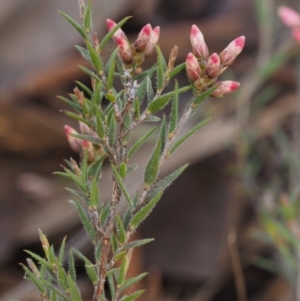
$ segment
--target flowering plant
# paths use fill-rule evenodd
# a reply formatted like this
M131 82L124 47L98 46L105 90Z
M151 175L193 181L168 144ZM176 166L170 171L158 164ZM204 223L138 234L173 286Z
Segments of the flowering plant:
M162 179L157 178L165 161L176 151L179 146L208 122L210 118L201 121L183 135L179 137L183 127L202 102L210 96L219 97L234 91L240 83L229 81L217 81L218 76L231 64L243 48L245 39L241 37L233 41L218 56L215 52L210 57L202 33L194 24L190 35L193 53L188 54L185 63L175 66L178 48L174 45L167 62L158 45L160 28L148 24L142 28L135 42L131 44L121 28L128 18L116 23L108 18L107 23L108 33L100 42L92 28L91 5L80 1L82 24L78 23L66 14L60 13L79 33L85 40L86 48L76 46L81 55L92 64L93 70L79 67L91 77L91 88L79 82L70 98L60 97L76 111L65 113L79 122L80 133L66 124L65 131L71 148L80 155L80 164L71 158L63 172L56 173L71 180L79 189L66 188L76 199L70 202L76 207L82 223L94 247L95 258L93 262L75 249L70 249L68 270L64 266L65 239L57 255L45 235L40 230L40 237L45 255L44 258L30 251L26 252L42 266L39 270L32 259L28 259L28 267L24 265L27 278L34 282L41 294L42 300L81 300L81 295L76 283L76 273L74 255L84 262L87 274L94 288L93 301L112 300L133 301L142 294L143 289L128 295L127 288L142 279L146 273L127 279L126 275L130 261L132 249L150 242L152 238L132 241L132 235L156 205L166 189L185 169L187 165L181 167ZM142 122L155 122L159 124L155 146L144 171L144 176L141 181L142 189L134 195L130 195L125 183L127 175L139 167L132 160L132 156L156 131L157 127L153 127L133 143L131 135ZM107 159L113 172L111 199L105 202L101 200L99 187L103 162ZM169 93L164 91L170 80L185 68L190 82L189 86L179 87L176 81L175 86ZM100 54L111 38L117 46L105 65ZM181 115L178 108L179 95L190 90L194 93ZM156 51L158 63L146 70L142 69L143 61ZM171 101L172 105L170 116L160 118L156 115ZM127 202L127 210L120 215L117 210L122 199ZM106 281L109 286L109 294L104 290ZM156 74L156 82L151 78ZM121 89L116 89L121 83Z
M278 8L278 14L282 22L287 26L291 28L291 34L294 39L298 42L300 42L300 14L294 10L290 8L285 6L282 6Z

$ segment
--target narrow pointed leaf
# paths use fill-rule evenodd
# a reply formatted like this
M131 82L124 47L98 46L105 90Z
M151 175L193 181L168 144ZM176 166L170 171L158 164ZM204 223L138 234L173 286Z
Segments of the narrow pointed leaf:
M127 158L130 159L135 152L141 147L154 132L156 129L156 127L153 127L143 136L134 143L128 152Z
M169 79L170 79L176 75L180 72L185 69L185 63L182 63L173 68L171 72L169 74Z
M84 27L88 33L89 32L92 30L92 18L91 5L91 1L89 1L85 9L84 19L83 21Z
M151 82L150 78L146 77L145 78L140 84L138 89L136 93L138 102L138 103L140 106L146 94L147 90L147 81L150 81Z
M134 172L138 167L138 164L136 163L133 164L128 166L127 169L127 174Z
M124 178L125 180L127 173L127 166L125 162L122 162L120 165L119 169L119 173L123 180Z
M115 300L115 298L116 292L114 279L113 274L108 274L107 277L109 289L112 301L113 300Z
M197 105L198 105L208 98L218 87L219 86L213 86L195 97L194 104Z
M176 80L175 85L175 93L173 99L172 108L170 118L169 126L168 131L169 133L173 133L177 125L178 121L178 110L179 102L178 87L178 83Z
M78 102L73 101L61 96L58 96L56 97L63 101L75 110L81 114L82 113L82 109L78 103Z
M69 254L68 271L71 276L74 282L75 280L76 282L76 275L75 262L74 258L73 251L74 250L70 249Z
M81 296L81 295L78 288L76 284L73 280L71 276L72 275L68 275L68 280L70 295L72 301L82 301Z
M120 300L121 301L133 301L135 300L143 294L145 290L139 290L130 295L123 296Z
M145 219L150 213L153 209L162 196L163 195L163 191L160 191L153 199L149 201L149 203L144 206L132 217L131 222L131 228L134 229L138 227Z
M100 57L100 56L89 41L87 39L86 41L87 49L88 49L93 65L97 72L99 72L103 70L103 63Z
M45 286L47 286L48 289L53 292L59 296L64 300L73 301L62 292L58 289L52 284L48 281L44 279L41 279L41 280Z
M81 116L77 114L70 111L63 111L65 115L66 115L71 118L75 120L80 121L86 124L86 120Z
M86 272L89 278L93 284L94 286L97 282L98 278L97 273L95 269L95 265L86 257L79 251L75 249L73 249L74 254L80 258L85 264L85 266Z
M55 175L58 175L64 177L73 181L82 191L87 192L87 188L86 187L80 178L74 174L69 170L65 168L65 172L54 172Z
M60 11L58 12L73 26L84 39L87 38L87 35L85 31L82 26L69 16L66 14Z
M162 120L158 117L153 115L149 115L143 120L146 122L158 122Z
M167 65L164 57L161 51L159 46L156 46L157 56L157 90L160 90L163 86L165 78L165 74L167 67Z
M98 187L97 180L95 177L92 181L91 188L90 199L90 203L93 209L97 209L99 204L99 192Z
M48 270L52 270L52 265L50 263L40 256L28 250L25 250L25 252L29 254L32 257L37 260L40 264L45 266Z
M118 23L116 25L110 32L108 32L102 40L99 47L100 49L101 50L102 50L112 37L117 30L125 24L127 20L131 18L130 16L128 17L127 17L123 19Z
M81 65L77 66L85 73L96 80L97 81L101 80L99 78L94 72L83 66L79 66Z
M171 92L166 93L157 97L149 104L147 109L149 113L149 114L153 114L159 111L165 107L168 103L171 98L175 95L175 91L171 91ZM190 85L177 90L178 92L178 94L183 93L191 89Z
M99 218L102 225L104 225L107 219L108 215L110 211L110 203L108 203L101 211L100 216Z
M85 92L90 96L92 96L93 92L88 87L82 83L78 81L75 81L78 86Z
M151 80L150 77L146 77L146 87L147 97L148 103L151 103L153 101L154 97L154 93Z
M126 275L128 267L129 262L128 261L128 257L126 256L124 256L122 261L118 277L117 281L117 285L120 286L122 286L124 282Z
M109 90L113 88L113 83L114 79L115 71L116 58L118 53L118 49L119 48L115 49L110 58L109 62L108 62L106 67L107 69L107 89Z
M65 245L66 241L66 237L65 236L60 247L59 254L58 259L59 257L59 261L62 265L64 260Z
M134 248L144 245L153 241L155 240L152 237L151 239L147 239L137 240L129 243L124 246L123 250L133 249Z
M113 114L110 120L109 127L109 134L108 136L109 140L109 144L113 147L115 142L116 136L116 120L114 115Z
M132 201L126 188L122 179L122 178L117 170L113 164L111 165L112 167L113 173L115 178L118 183L118 184L120 187L126 199L130 206L131 208L132 206Z
M89 62L92 63L92 61L89 53L88 50L83 47L77 45L73 46L78 50L82 57Z
M28 279L32 281L40 292L43 293L45 293L45 289L42 281L27 267L23 264L21 264L21 265L24 270L26 274L26 279L28 276Z
M117 215L116 218L117 226L118 240L119 240L121 244L125 243L126 239L126 232L123 225L122 221L119 215Z
M183 142L184 142L190 137L194 134L207 123L213 118L209 117L207 118L195 126L184 135L178 140L174 143L170 150L171 155Z
M150 185L155 181L158 174L159 169L159 165L161 150L161 139L159 139L156 144L154 151L145 169L144 177L144 181L146 185Z
M118 248L118 241L116 236L115 233L112 233L111 238L111 244L113 253L115 253Z
M143 273L135 277L127 279L124 283L119 289L119 290L121 293L128 288L133 285L140 281L146 276L149 274L147 273Z
M166 136L166 117L164 114L163 117L160 129L159 135L161 142L161 155L164 150L166 142L167 137Z
M86 149L84 152L83 158L80 165L81 175L82 180L85 186L87 187L87 181L88 177L87 172L87 158L88 152Z
M96 241L95 240L95 232L90 220L87 215L85 211L79 202L75 200L72 200L69 202L75 206L77 210L82 223L86 231L92 242Z
M188 164L186 164L176 170L175 171L156 183L152 186L146 197L146 200L147 202L154 198L156 195L162 191L163 191L174 182L179 175L187 168Z
M68 288L68 281L66 272L61 264L60 263L57 267L57 269L56 278L60 286L65 290L69 289Z

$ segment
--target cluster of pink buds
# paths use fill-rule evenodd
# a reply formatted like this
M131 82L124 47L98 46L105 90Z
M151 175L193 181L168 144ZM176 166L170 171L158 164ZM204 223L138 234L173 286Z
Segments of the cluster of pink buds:
M156 27L152 29L152 25L148 24L143 27L138 36L135 42L131 44L123 31L119 29L114 33L113 38L114 42L119 48L119 56L121 60L126 67L130 67L134 64L139 67L147 57L148 58L154 51L155 47L158 41L160 33L160 27ZM113 21L107 18L107 27L110 32L117 24Z
M291 28L291 34L294 39L298 42L300 42L300 14L294 10L288 7L282 6L278 8L278 14L282 22L287 26Z
M87 154L88 162L93 162L97 153L97 150L91 142L87 140L83 140L73 136L74 135L78 134L78 132L74 129L68 125L65 125L64 128L65 133L70 146L73 151L81 155L87 150ZM87 125L79 121L80 133L92 136L97 137L97 134L90 129Z
M209 87L214 85L218 85L218 88L213 92L212 97L221 97L224 95L232 92L238 88L240 84L238 82L230 81L224 81L216 82L218 76L222 74L227 67L231 64L242 50L245 43L245 37L242 36L232 41L219 55L216 53L209 55L209 51L204 39L203 35L197 26L193 25L191 29L190 37L192 48L192 54L191 52L187 55L186 62L186 68L187 76L199 92L203 91Z

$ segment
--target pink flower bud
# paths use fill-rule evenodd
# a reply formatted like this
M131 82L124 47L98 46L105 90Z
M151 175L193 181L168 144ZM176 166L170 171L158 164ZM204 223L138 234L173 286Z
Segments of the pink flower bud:
M65 125L64 128L65 133L70 146L73 151L78 153L80 152L82 148L82 144L81 140L75 137L71 136L73 134L78 134L76 130L75 130L71 127L67 125Z
M187 56L186 61L186 70L188 78L193 82L198 81L196 80L200 79L201 73L200 67L198 62L197 59L194 54L190 52Z
M215 53L213 53L209 58L207 62L207 66L205 71L208 78L213 78L217 77L220 73L220 60L219 56Z
M119 28L114 34L113 37L114 42L116 43L116 39L118 38L122 38L127 40L127 38L124 32ZM113 20L109 19L107 19L106 22L108 30L109 31L110 31L117 25Z
M190 35L190 39L192 47L193 52L196 57L199 58L206 60L208 58L209 54L209 52L206 43L205 43L203 35L199 29L196 25L192 25Z
M133 57L130 45L127 40L121 37L117 37L115 40L116 45L119 46L119 54L121 58L125 65L131 65L133 62Z
M158 26L152 29L152 33L151 38L145 50L145 55L144 53L145 58L148 58L154 51L155 46L158 42L160 34L160 27Z
M220 53L219 58L220 56L221 66L222 64L224 68L225 67L229 65L234 61L238 54L242 51L245 44L245 37L243 36L240 37L234 40Z
M211 96L216 98L223 97L223 96L232 92L237 89L240 85L240 83L238 82L230 81L229 80L225 81L218 82L215 84L219 85L217 89L213 92Z
M300 42L300 28L296 28L292 29L292 37L298 42Z
M79 122L79 128L81 133L84 134L94 136L94 137L98 135L93 131L84 123L80 121Z
M298 13L294 10L288 7L284 6L280 6L278 9L278 14L281 20L286 26L291 27L300 27L300 14Z
M137 39L134 44L135 51L138 52L143 52L146 48L148 43L149 43L152 36L152 28L150 24L147 24L147 25L143 27L139 34Z
M87 140L83 140L82 143L82 149L83 151L87 151L87 156L88 162L93 162L95 157L95 154L93 144L91 142Z

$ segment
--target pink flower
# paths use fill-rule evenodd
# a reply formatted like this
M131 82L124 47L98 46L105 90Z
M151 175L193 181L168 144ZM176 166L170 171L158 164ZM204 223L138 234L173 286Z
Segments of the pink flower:
M217 98L222 97L226 94L228 94L232 92L237 89L240 85L240 83L233 81L228 80L226 81L222 81L215 83L220 86L213 92L211 96Z
M74 129L71 127L67 125L65 125L64 128L65 133L70 146L73 151L79 153L81 151L82 147L82 142L81 140L77 138L72 136L74 134L78 134L78 132Z
M284 6L280 6L278 9L278 14L281 20L286 26L291 27L300 27L300 14L298 13L294 10L288 7Z
M145 58L149 57L153 52L156 45L158 41L160 32L160 28L156 26L153 30L151 25L149 23L143 27L138 36L135 42L131 45L126 36L124 32L120 28L113 34L113 39L115 43L119 48L119 56L124 64L130 67L135 61L136 66L141 65ZM116 25L116 23L108 18L106 22L108 30L111 31Z
M220 72L220 60L219 56L215 53L213 53L209 58L207 62L207 66L205 71L208 78L214 78L218 76L219 76Z
M188 78L193 82L198 81L196 80L200 79L201 72L199 64L194 54L190 52L187 56L186 61L186 70Z
M204 36L196 25L191 26L190 39L192 47L193 52L196 57L202 59L207 59L209 55L208 48L204 40Z
M300 14L294 10L288 7L284 6L280 6L278 9L278 13L279 17L283 23L287 26L291 28L291 34L294 39L298 42L300 42Z
M245 38L246 37L242 36L238 38L237 38L230 43L219 55L221 63L222 66L225 67L231 64L235 59L239 53L243 50L245 43Z

